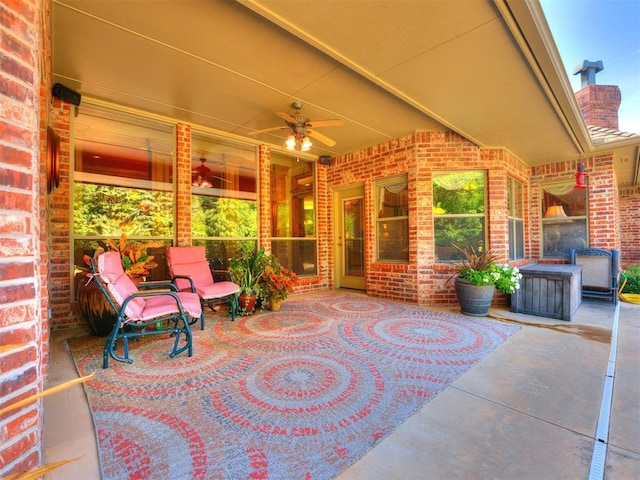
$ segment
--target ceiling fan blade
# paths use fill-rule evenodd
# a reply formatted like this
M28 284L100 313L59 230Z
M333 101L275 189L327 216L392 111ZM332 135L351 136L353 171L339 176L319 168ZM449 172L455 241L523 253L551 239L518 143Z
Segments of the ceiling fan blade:
M309 136L316 139L330 147L334 146L336 143L335 141L328 137L313 130L307 129L306 132Z
M288 114L283 112L275 112L275 114L285 120L286 122L295 124L297 121L295 118Z
M322 120L308 121L307 125L312 128L328 127L335 126L343 126L344 122L340 119L324 119L326 120Z
M286 130L290 128L287 126L280 126L278 127L272 127L264 129L248 132L248 135L255 135L272 131L282 130Z

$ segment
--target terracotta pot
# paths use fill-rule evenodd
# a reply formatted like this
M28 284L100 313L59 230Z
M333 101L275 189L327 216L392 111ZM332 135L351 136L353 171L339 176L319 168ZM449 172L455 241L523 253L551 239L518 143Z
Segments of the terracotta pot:
M102 292L94 281L88 282L89 277L84 277L79 280L77 296L79 313L89 328L91 334L98 336L106 336L111 332L116 321L116 315Z
M239 312L242 314L248 315L252 314L255 308L257 295L255 293L249 294L243 293L238 296Z
M455 282L455 286L462 313L473 316L486 316L491 305L495 290L495 285L485 286L480 286L474 285L462 278L456 277Z
M270 310L273 311L280 311L283 300L284 299L271 299L269 303L270 305Z

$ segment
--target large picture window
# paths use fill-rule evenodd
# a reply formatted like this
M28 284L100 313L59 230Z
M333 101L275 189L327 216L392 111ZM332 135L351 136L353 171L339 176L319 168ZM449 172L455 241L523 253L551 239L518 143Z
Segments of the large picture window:
M575 248L584 248L588 246L587 218L587 189L575 189L575 183L547 185L543 186L542 205L543 254L544 258L568 258L570 249Z
M462 171L458 172L438 172L433 174L433 204L436 261L443 262L455 261L459 259L459 253L452 244L471 247L481 251L485 249L486 238L485 201L485 173L481 171Z
M400 176L377 181L375 185L376 199L376 233L377 261L382 262L408 263L409 258L408 207L408 190L407 175Z
M317 256L315 182L315 163L313 162L272 153L270 177L271 217L272 252L282 264L300 276L317 274Z
M509 260L516 260L524 258L524 191L523 184L508 177L507 182L508 208L508 215L509 255Z
M239 249L240 243L248 241L256 244L258 226L257 209L256 152L255 148L220 140L202 133L192 132L191 172L192 188L192 227L193 245L205 245L207 258L215 269L227 269L229 260Z
M106 109L82 106L74 122L73 227L74 261L77 268L86 268L82 255L91 253L98 245L97 240L108 238L118 238L124 233L129 239L147 242L153 240L158 249L150 253L157 255L159 267L152 271L153 279L164 278L166 271L163 267L163 245L170 245L174 236L173 184L174 164L174 141L173 126Z

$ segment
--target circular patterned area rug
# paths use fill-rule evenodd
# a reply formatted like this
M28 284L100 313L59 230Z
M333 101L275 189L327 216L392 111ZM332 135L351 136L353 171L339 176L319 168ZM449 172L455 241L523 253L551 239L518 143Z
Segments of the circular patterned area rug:
M263 312L231 322L222 316L208 317L205 331L194 329L194 354L190 358L183 354L172 359L168 358L170 338L145 338L131 346L132 365L111 361L109 370L101 370L103 338L87 337L70 340L71 352L81 375L97 370L97 375L85 386L96 427L103 479L197 479L228 478L319 479L332 478L370 449L418 409L512 334L518 327L481 318L429 311L415 306L376 299L352 293L332 292L289 299L280 312Z

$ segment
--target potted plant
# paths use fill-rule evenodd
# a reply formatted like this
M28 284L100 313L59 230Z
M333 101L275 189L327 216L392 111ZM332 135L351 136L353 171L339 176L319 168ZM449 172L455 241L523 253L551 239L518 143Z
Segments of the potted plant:
M264 248L257 249L254 245L246 243L242 243L238 252L229 260L229 272L234 282L240 286L238 301L239 313L246 315L254 312L256 300L261 292L261 283L262 275L266 267L266 254Z
M516 289L520 289L520 280L522 276L517 267L512 267L508 264L500 265L496 264L496 257L491 249L483 252L473 247L467 246L462 247L452 244L462 255L464 259L456 265L455 286L462 313L475 316L486 316L490 307L496 289L508 294L514 293Z
M107 336L112 330L117 317L99 289L91 279L88 268L92 258L88 255L84 255L83 259L87 267L86 280L81 280L78 285L78 311L87 324L92 334L100 336ZM117 242L111 239L98 240L99 248L95 250L93 257L94 261L99 254L105 251L119 251L125 272L137 285L150 274L150 271L158 266L153 257L146 252L148 248L159 246L159 242L148 242L142 243L128 241L126 234L122 234Z
M269 255L271 264L266 267L262 275L262 282L264 286L262 293L264 298L269 304L270 311L279 311L282 303L293 291L294 286L298 280L296 273L282 266L275 256Z

